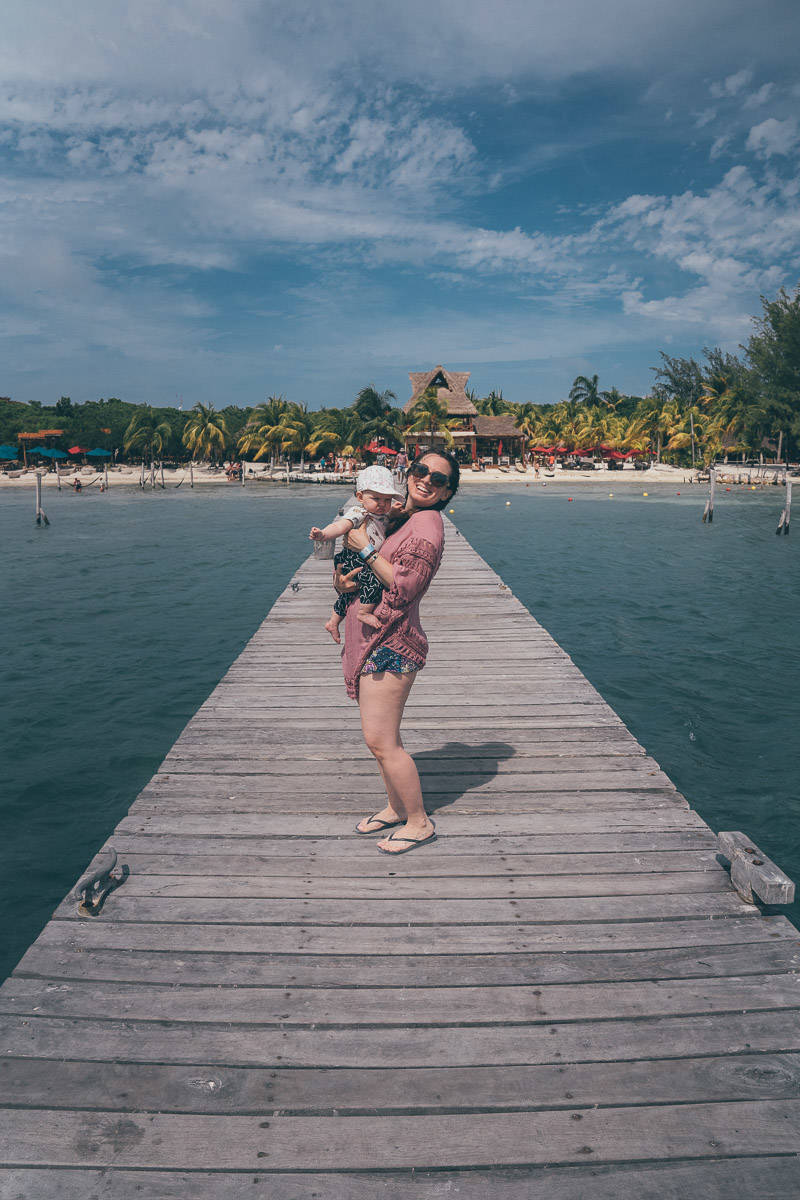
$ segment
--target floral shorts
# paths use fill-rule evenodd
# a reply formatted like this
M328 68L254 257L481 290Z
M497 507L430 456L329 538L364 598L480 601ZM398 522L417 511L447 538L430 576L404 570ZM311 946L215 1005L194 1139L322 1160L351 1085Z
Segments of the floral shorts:
M402 674L415 672L420 669L419 665L396 651L383 647L378 647L368 657L361 672L362 675L386 671L393 673Z

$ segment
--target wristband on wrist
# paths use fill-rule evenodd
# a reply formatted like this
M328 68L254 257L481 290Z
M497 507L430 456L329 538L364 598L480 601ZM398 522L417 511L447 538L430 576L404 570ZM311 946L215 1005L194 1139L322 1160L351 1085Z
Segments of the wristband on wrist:
M377 553L376 549L370 542L369 544L358 552L358 556L365 562L371 557Z

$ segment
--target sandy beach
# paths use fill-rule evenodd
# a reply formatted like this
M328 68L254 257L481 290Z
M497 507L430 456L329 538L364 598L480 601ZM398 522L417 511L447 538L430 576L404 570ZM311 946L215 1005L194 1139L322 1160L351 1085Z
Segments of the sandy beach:
M461 486L466 489L488 483L510 485L552 484L579 487L588 484L608 484L611 489L636 487L645 490L652 485L689 485L708 482L696 469L656 464L645 470L635 470L632 464L625 464L621 471L599 467L593 471L565 470L559 463L552 474L540 469L538 475L531 466L525 470L492 468L477 472L467 468L461 470ZM717 467L717 482L723 484L772 484L784 482L784 467L749 467L733 464ZM286 468L272 470L260 463L245 463L245 485L264 483L286 483ZM290 482L325 483L352 486L353 476L306 470L302 473L296 467L290 474ZM60 472L61 487L71 487L75 479L80 480L82 487L99 490L104 478L103 472L91 468ZM213 471L206 465L193 467L194 486L241 486L241 480L229 481L224 470ZM142 471L139 466L108 467L108 483L110 487L139 485ZM0 489L31 488L35 485L36 471L30 467L27 471L0 473ZM191 482L189 467L168 468L164 467L165 487L189 486ZM50 489L58 487L54 471L42 474L43 487ZM160 471L156 472L156 487L160 487ZM145 486L150 487L148 471Z

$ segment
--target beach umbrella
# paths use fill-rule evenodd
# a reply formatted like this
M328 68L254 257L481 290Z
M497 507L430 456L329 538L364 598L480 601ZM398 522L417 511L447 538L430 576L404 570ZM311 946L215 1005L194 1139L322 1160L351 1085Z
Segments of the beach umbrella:
M92 450L87 452L87 457L111 457L110 451L100 448L96 448Z
M43 455L48 453L47 449L43 446L38 446L34 447L27 447L27 453L30 454L39 453L37 454Z
M71 455L75 455L88 453L86 449L77 445L68 449L68 453Z
M16 447L8 445L0 445L0 460L7 461L15 461L18 457L18 451Z

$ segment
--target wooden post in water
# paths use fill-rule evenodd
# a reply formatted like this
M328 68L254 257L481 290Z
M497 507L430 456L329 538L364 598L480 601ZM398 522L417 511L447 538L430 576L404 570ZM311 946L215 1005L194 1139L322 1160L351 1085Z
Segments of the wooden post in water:
M154 459L151 458L150 475L150 485L152 489L155 489L156 483L156 477L155 464Z
M704 511L702 519L704 523L708 522L710 525L713 521L714 497L715 493L716 473L715 468L710 468L709 475L710 484L709 489L709 496Z
M56 459L54 463L57 485L57 489L59 492L63 489L61 487L60 474L58 460Z
M140 488L143 490L145 486L145 470L144 457L141 463L141 467Z
M190 488L194 487L193 463L193 461L190 461L189 469L190 475Z
M49 522L41 506L42 488L42 473L37 471L35 477L35 491L36 521L37 525L49 526Z
M165 490L165 482L164 475L163 460L160 460L160 476L161 486L162 490Z
M107 490L109 485L108 474L108 466L107 462L104 462L104 485Z
M790 531L790 522L791 500L792 482L787 470L786 481L786 488L785 505L780 517L776 531L776 535L784 534L788 535Z
M290 462L287 456L286 473L286 483L289 484L290 480Z

